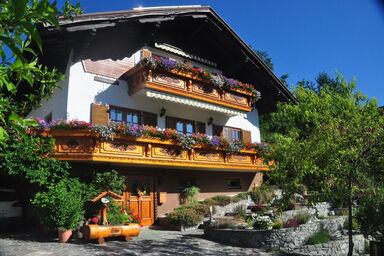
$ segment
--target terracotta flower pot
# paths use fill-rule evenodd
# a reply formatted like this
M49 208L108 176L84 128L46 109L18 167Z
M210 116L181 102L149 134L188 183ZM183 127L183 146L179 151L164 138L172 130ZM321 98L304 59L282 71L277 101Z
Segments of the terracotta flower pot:
M72 230L58 230L58 235L60 244L61 243L66 243L68 241L72 234Z

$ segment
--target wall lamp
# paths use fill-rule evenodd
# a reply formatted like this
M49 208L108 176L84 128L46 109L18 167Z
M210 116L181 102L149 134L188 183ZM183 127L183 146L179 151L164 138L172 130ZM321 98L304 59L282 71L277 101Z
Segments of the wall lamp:
M165 115L166 111L167 110L163 107L160 111L160 117L163 117Z
M208 125L212 125L213 121L213 119L211 116L208 120L208 124L207 122Z

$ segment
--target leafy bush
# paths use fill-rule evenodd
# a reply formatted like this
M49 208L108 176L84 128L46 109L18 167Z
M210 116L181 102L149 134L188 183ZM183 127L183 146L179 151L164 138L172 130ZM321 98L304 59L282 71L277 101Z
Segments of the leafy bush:
M307 242L307 244L313 245L316 244L326 243L330 241L331 239L331 237L328 231L324 229L320 229L320 230L310 237L309 238Z
M130 223L139 223L140 221L139 217L131 214L130 210L125 210L122 206L111 200L111 202L108 206L108 215L107 217L109 226L110 225L126 225Z
M203 215L199 214L194 210L190 208L185 208L183 209L179 209L167 214L166 219L169 223L176 225L182 225L188 227L194 226L201 222L203 219Z
M260 185L262 186L256 187L249 193L252 200L254 202L257 204L268 203L272 200L273 196L273 193L272 188L265 184Z
M266 211L266 207L262 204L255 204L257 205L252 205L248 206L248 210L249 208L252 212L257 213L262 213Z
M308 223L309 219L310 221L311 216L308 212L304 211L301 211L294 216L294 217L299 223L300 224L304 224Z
M360 224L356 218L357 217L352 217L352 229L355 230L360 230L361 228ZM349 222L349 218L347 217L344 222L343 227L344 229L348 229Z
M272 229L282 229L284 225L283 221L280 219L275 220L272 224Z
M232 202L235 203L236 203L243 200L247 200L248 198L249 193L247 192L242 192L238 194L233 197L232 198Z
M84 218L84 209L83 205L84 199L83 186L78 179L70 178L62 179L62 180L56 184L49 186L47 190L48 191L38 192L33 199L32 203L36 209L38 217L42 223L50 227L56 228L63 230L75 229L80 221Z
M356 218L361 226L361 233L372 236L375 240L380 242L384 242L384 188L376 191L372 194L367 195L361 200L361 204L356 213Z
M209 216L210 212L209 205L203 203L197 202L196 203L183 205L175 209L175 211L182 211L188 209L195 211L198 214L204 216Z
M91 197L95 196L100 193L104 191L108 191L109 190L114 192L120 194L124 191L126 182L125 181L125 176L121 175L116 171L114 170L110 170L112 171L98 172L94 173L94 176L90 184L88 189L90 196Z
M192 203L197 201L200 190L199 188L194 186L190 186L183 189L183 195L188 203Z
M217 205L221 206L225 206L229 204L230 202L231 204L231 197L223 195L217 195L211 198L211 199L217 202Z
M268 229L272 229L272 224L273 224L269 216L257 216L254 221L254 229L260 229L264 230Z
M283 227L286 228L296 228L300 226L300 224L297 219L293 218L290 219L289 219L284 223Z
M205 199L202 203L209 206L213 206L218 205L218 202L215 200L211 198L206 198L208 199Z

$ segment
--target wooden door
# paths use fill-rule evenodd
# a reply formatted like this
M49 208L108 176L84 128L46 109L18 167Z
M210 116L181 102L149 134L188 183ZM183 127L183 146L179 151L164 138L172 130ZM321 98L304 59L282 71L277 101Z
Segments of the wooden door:
M146 226L151 226L154 222L154 199L153 176L128 176L128 182L127 186L128 190L128 197L127 203L129 208L134 214L139 216L141 220L141 225Z

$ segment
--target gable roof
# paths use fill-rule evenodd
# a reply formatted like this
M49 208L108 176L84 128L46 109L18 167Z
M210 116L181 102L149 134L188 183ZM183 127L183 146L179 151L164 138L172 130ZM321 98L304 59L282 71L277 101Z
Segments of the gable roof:
M168 43L189 52L215 62L225 75L248 83L255 84L257 89L261 91L262 97L256 105L260 113L266 113L274 111L278 101L289 102L296 102L295 98L289 90L280 80L255 53L213 9L207 6L164 6L166 7L137 8L132 10L85 14L76 17L72 20L60 20L61 28L51 27L44 27L40 29L44 43L48 63L50 54L58 55L58 51L62 51L64 55L69 53L68 45L75 46L81 56L88 53L84 50L91 45L97 47L97 40L103 40L100 38L111 38L112 33L119 33L125 40L133 38L142 38L141 46L146 45L152 46L156 43ZM120 41L114 45L125 43ZM99 45L106 45L100 42ZM58 43L61 47L57 48ZM134 48L139 46L131 46Z

